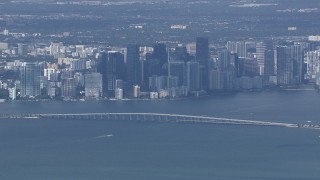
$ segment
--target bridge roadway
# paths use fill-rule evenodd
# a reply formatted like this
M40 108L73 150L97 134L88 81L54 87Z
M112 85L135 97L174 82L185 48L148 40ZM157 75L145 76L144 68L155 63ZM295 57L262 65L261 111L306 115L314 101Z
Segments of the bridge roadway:
M176 114L171 114L149 113L77 113L75 114L0 114L0 118L39 118L62 119L86 119L90 120L90 119L113 120L123 120L146 121L168 122L187 123L196 123L219 124L244 125L269 126L273 126L293 128L301 128L320 129L320 125L298 124L263 121L246 120L238 119L222 118L203 116L182 115Z

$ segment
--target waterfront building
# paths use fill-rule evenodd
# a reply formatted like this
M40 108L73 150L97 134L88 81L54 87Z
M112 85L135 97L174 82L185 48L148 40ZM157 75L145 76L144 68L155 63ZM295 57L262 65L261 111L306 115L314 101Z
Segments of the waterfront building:
M87 73L89 74L85 74L85 97L89 98L93 97L94 98L98 98L102 96L102 75L99 73Z
M152 59L155 59L159 61L159 65L158 68L160 68L160 75L166 76L167 74L168 76L168 70L167 66L168 60L168 56L166 46L165 44L157 44L153 46L153 50L154 49L152 56Z
M124 55L121 53L117 51L109 51L108 53L107 72L107 88L109 93L113 92L116 88L116 80L119 79L124 80L125 78L125 72L124 59Z
M103 97L107 97L108 95L108 83L107 72L108 58L108 54L105 52L100 52L98 56L97 72L99 72L102 76L102 93Z
M61 94L62 97L67 98L71 98L76 96L76 83L74 78L64 78L63 80L62 78Z
M300 84L302 81L302 70L303 52L302 47L298 45L294 45L296 46L278 46L277 49L277 81L278 85L287 85Z
M258 63L259 71L259 75L261 76L265 74L265 60L266 46L263 42L259 42L257 43L256 44L256 58Z
M313 81L315 80L317 76L320 71L320 51L318 50L316 51L309 51L305 53L305 58L304 60L307 65L307 71L305 75L305 79Z
M118 88L116 89L115 90L115 99L120 100L124 99L123 98L123 89Z
M8 89L9 93L9 98L12 100L16 100L17 92L16 88L14 87L12 88L10 88Z
M141 86L135 85L133 87L133 97L135 98L139 98L141 96L140 87Z
M135 44L132 44L127 46L126 63L127 70L126 73L126 78L128 87L131 87L136 84L140 84L142 80L141 65L140 57L139 53L140 53L139 49L139 45Z
M222 71L218 69L213 69L215 70L211 70L209 76L209 89L215 91L222 91L223 89L223 76Z
M196 61L199 62L199 69L200 77L199 75L200 81L200 85L201 89L206 90L208 89L208 82L209 64L209 41L207 37L197 37L196 40Z
M39 95L40 95L40 68L38 64L34 63L25 63L20 67L20 71L21 91L21 96L23 97L27 97L27 96L31 97L35 97Z
M159 93L157 92L150 92L150 99L158 99L159 97Z

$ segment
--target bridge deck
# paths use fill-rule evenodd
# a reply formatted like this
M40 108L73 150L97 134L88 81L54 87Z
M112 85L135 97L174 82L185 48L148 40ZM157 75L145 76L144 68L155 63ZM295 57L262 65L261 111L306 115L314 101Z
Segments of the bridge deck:
M319 125L300 124L284 123L264 121L260 121L237 119L223 118L203 116L186 115L174 114L148 113L77 113L75 114L0 114L0 118L39 118L62 119L90 119L113 120L124 120L147 121L169 122L184 123L197 123L220 124L246 125L267 126L275 126L293 128L301 128L320 129Z

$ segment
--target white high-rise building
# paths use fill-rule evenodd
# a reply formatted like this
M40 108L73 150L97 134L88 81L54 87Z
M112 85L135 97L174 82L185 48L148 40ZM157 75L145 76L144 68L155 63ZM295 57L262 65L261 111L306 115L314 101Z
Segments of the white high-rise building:
M139 98L141 94L140 90L140 86L136 85L134 86L133 87L133 97L135 98Z
M266 47L264 43L263 42L259 42L257 43L256 44L256 58L258 63L259 69L259 73L260 75L264 75L265 61L265 55Z
M115 90L115 99L120 100L124 99L123 98L123 89L118 88L116 89Z

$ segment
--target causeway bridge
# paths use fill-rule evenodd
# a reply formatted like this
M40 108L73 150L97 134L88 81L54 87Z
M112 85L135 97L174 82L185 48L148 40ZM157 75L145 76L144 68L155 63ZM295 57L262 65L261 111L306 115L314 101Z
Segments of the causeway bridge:
M223 118L204 116L183 115L177 114L172 114L150 113L76 113L74 114L0 114L0 118L13 119L37 118L52 119L59 119L92 120L103 120L126 121L135 121L158 122L164 122L187 123L224 124L235 125L243 125L266 126L272 126L292 128L301 128L320 129L320 125L301 124L285 123L274 122L266 121L260 121L237 119Z

